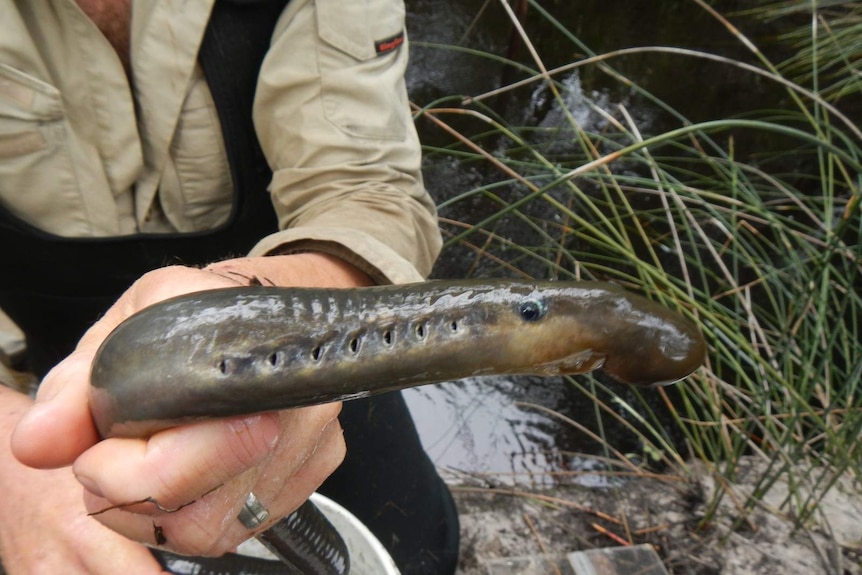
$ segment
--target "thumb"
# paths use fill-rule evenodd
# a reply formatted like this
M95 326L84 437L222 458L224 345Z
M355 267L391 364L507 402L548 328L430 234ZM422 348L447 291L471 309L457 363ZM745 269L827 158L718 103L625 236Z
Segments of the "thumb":
M146 274L132 285L83 336L74 352L51 370L42 381L35 404L20 420L12 437L12 452L21 463L36 468L53 468L71 464L77 457L101 439L90 415L88 399L91 366L98 349L102 342L121 321L148 305L176 295L202 289L236 286L236 282L210 272L179 266L173 266L155 270Z
M75 458L98 441L99 436L91 417L88 402L88 391L89 373L94 351L83 349L73 353L48 373L42 383L35 404L19 421L11 438L11 451L21 463L35 468L55 468L71 464Z

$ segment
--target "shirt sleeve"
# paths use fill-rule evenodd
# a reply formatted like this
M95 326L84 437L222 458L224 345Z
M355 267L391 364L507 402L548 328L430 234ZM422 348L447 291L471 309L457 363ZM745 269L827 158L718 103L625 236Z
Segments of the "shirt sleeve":
M434 205L423 185L421 173L421 149L409 109L404 78L408 56L403 0L371 0L363 3L334 0L292 0L280 18L260 73L253 117L260 142L274 174L270 188L281 231L262 239L250 255L319 251L342 257L384 284L417 281L428 275L442 245Z

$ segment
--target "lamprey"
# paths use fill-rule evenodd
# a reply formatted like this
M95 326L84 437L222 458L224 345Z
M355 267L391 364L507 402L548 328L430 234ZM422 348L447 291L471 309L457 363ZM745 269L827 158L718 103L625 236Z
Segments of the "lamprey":
M324 289L259 287L232 288L194 293L161 302L130 317L112 332L99 350L93 367L90 400L94 420L103 437L144 436L191 419L237 415L337 401L437 382L494 374L534 374L547 376L583 373L599 368L619 381L642 386L671 383L687 376L700 366L705 356L705 342L694 323L652 301L607 283L503 281L443 281L353 289Z
M198 292L163 301L130 317L111 333L98 352L92 375L91 409L102 436L145 436L188 419L237 415L342 400L431 383L490 374L572 375L600 368L619 381L639 385L671 383L692 373L704 360L705 344L694 323L649 300L607 283L438 281L403 285L350 289L247 287Z

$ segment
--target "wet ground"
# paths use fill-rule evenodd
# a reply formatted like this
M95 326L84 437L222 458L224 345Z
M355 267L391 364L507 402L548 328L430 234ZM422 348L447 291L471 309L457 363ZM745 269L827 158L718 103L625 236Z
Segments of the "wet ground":
M454 478L461 486L453 488L462 519L462 550L459 575L574 575L565 557L571 551L642 544L652 545L670 574L691 575L862 575L862 498L859 487L846 478L821 504L821 514L799 528L773 508L786 494L786 485L779 482L764 499L764 506L743 517L731 499L726 497L712 518L706 520L715 483L706 475L697 471L688 479L680 475L628 478L619 488L591 488L578 485L560 485L538 491L486 486L480 478L465 481L464 475ZM744 484L762 473L762 465L749 458L737 489L741 493L751 489Z

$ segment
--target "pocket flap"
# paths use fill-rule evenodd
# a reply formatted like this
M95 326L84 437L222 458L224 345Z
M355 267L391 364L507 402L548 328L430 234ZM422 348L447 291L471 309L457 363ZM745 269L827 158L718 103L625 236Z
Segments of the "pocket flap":
M399 38L403 39L405 24L404 6L402 0L366 0L345 2L338 0L316 0L318 32L322 40L359 60L366 60L400 46Z
M24 120L52 121L61 119L63 115L62 101L59 91L51 85L26 74L4 63L0 63L0 116L4 116Z

